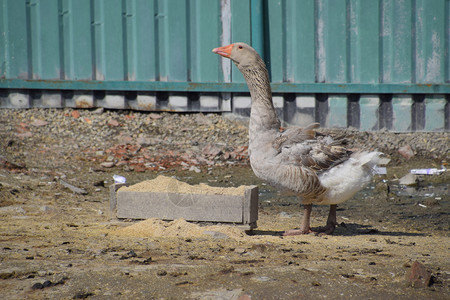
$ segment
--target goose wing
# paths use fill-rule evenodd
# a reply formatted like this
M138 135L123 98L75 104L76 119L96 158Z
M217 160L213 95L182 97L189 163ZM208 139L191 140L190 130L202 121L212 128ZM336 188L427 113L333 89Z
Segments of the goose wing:
M352 152L345 148L347 142L345 138L341 137L333 139L331 136L317 133L314 130L319 127L319 123L313 123L304 128L294 127L289 127L273 140L272 146L276 149L283 160L293 164L311 169L318 173L325 171L347 160Z

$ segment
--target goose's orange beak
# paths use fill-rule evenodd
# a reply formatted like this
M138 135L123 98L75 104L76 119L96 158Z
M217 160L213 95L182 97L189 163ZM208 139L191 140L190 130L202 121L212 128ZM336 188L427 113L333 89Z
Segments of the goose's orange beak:
M235 44L229 44L231 45L215 48L211 51L213 52L220 55L224 57L230 58L232 49L234 45Z

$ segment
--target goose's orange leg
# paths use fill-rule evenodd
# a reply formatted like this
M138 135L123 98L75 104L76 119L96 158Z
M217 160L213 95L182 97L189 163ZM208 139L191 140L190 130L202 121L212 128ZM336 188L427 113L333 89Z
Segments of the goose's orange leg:
M283 236L289 236L306 234L314 232L328 235L333 233L335 229L338 224L336 218L336 213L337 205L330 205L330 209L329 214L327 220L326 226L320 228L316 231L312 231L310 225L310 217L312 208L312 204L305 204L304 207L304 214L302 224L300 229L294 229L288 230L283 233Z
M320 233L326 234L328 235L333 233L335 229L338 224L336 218L336 213L337 205L330 205L330 209L327 221L326 226L318 229L317 232Z
M310 227L310 217L312 208L312 204L305 204L304 207L304 214L302 224L300 229L294 229L288 230L283 233L283 236L289 236L307 234L312 232L311 228Z

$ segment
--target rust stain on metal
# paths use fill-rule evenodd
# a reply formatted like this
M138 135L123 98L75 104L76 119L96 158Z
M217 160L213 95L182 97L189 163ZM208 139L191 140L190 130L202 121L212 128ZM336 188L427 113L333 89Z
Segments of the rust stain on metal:
M432 87L436 84L428 83L417 83L419 84L415 84L419 87L423 87L424 86L428 87Z
M91 103L88 101L83 99L79 99L75 101L75 106L78 108L91 108L93 107L92 103Z
M143 104L144 103L139 103L138 105L139 109L143 110L147 110L150 111L155 110L155 105L153 103L149 103Z
M195 90L202 85L198 84L200 83L196 83L192 82L193 83L189 83L189 85L187 89L188 91L193 90Z

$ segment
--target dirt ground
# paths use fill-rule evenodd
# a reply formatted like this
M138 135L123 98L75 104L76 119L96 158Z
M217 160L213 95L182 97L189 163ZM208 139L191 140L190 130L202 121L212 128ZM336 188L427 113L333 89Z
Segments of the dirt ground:
M414 168L440 167L448 162L448 152L434 154L433 159L417 155L408 160L396 155L387 166L388 175L377 175L370 186L338 207L338 227L332 236L307 235L282 238L281 232L299 226L302 209L295 197L273 190L255 177L247 163L218 163L197 169L183 166L138 172L120 166L100 167L101 161L94 161L83 151L89 147L89 140L73 148L74 136L64 134L67 129L44 135L39 132L39 126L23 126L24 120L15 119L2 112L0 125L17 129L0 131L0 291L3 299L310 299L330 298L339 299L450 299L450 247L449 230L450 199L448 191L450 172L435 176L422 176L418 187L406 189L398 185L398 179ZM176 220L172 222L157 220L136 221L111 219L109 208L109 188L114 174L124 175L131 184L164 174L189 183L205 183L216 186L259 185L260 201L258 228L247 233L227 224L199 224ZM416 260L432 273L427 286L412 286L407 276ZM311 226L317 227L325 224L328 207L314 206ZM64 186L62 181L85 190L77 194ZM21 128L30 128L31 135L23 137ZM448 146L448 135L440 136ZM140 231L130 230L133 226L145 229ZM92 135L100 128L94 128Z

